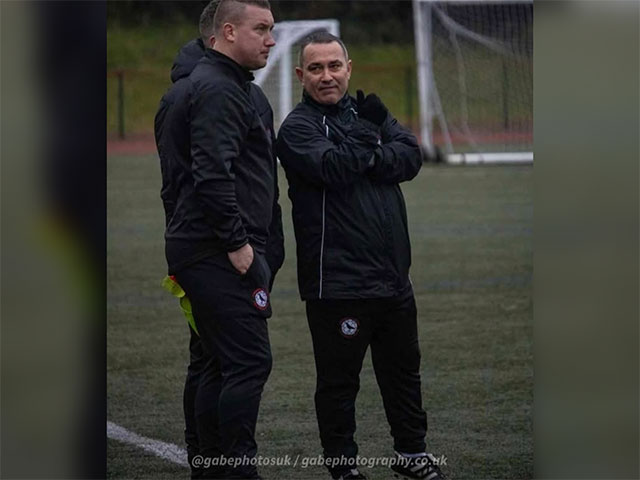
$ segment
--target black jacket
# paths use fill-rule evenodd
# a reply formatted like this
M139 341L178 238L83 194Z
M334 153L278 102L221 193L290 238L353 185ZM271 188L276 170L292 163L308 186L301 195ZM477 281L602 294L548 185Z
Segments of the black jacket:
M327 106L318 104L305 94L302 100L289 115L280 128L277 143L277 154L286 172L293 209L293 222L297 245L297 260L299 291L303 300L381 298L399 295L410 286L408 275L411 257L405 203L398 183L415 178L421 166L421 153L415 137L389 114L380 131L380 145L373 125L357 118L356 101L347 95L337 105Z
M209 255L235 250L248 242L260 253L265 254L273 275L282 265L284 253L281 212L278 202L277 167L273 146L275 139L272 110L264 94L258 86L251 83L252 75L226 56L211 50L205 51L202 41L198 39L190 42L181 49L172 68L171 78L174 83L162 99L155 120L155 136L160 157L163 183L161 193L166 215L166 255L170 274Z

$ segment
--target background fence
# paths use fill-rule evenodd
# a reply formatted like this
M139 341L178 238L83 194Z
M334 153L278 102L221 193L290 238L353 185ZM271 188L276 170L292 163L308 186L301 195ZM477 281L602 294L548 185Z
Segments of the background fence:
M107 73L107 133L109 137L124 139L130 134L150 133L153 129L153 119L161 97L171 84L169 77L170 65L165 68L120 68L110 69ZM362 89L366 92L376 92L383 100L401 123L411 129L417 128L418 122L417 114L418 110L414 64L399 63L395 64L373 64L355 65L349 91L354 95L357 89ZM294 81L294 91L300 91L297 80ZM294 97L294 106L300 98Z

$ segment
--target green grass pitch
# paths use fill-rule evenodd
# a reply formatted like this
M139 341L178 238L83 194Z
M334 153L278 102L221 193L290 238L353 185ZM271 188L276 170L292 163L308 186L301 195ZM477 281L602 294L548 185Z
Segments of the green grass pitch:
M415 181L403 184L409 217L413 259L411 274L417 299L422 357L423 400L429 418L428 450L447 457L446 473L452 478L487 478L516 479L533 477L533 448L532 419L533 383L532 270L533 167L527 166L424 167ZM163 213L159 196L160 176L156 155L108 157L108 419L138 434L183 446L182 388L187 361L188 327L174 299L159 284L166 271L163 249ZM272 299L274 316L269 320L274 366L264 392L257 431L260 455L270 457L282 455L313 457L320 453L313 402L315 376L310 336L296 286L294 241L284 175L280 172L287 259L276 281ZM363 457L390 457L392 445L369 356L361 373L361 387L357 404L357 440ZM188 478L188 470L113 440L108 441L108 477L113 479L138 478L151 479ZM263 477L273 480L329 478L323 467L296 468L275 466L262 468ZM392 477L386 467L363 468L371 480L386 480Z

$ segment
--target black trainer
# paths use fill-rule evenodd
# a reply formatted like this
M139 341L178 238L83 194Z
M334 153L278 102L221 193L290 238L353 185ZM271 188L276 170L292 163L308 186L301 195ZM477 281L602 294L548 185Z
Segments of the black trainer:
M367 477L356 469L351 469L340 473L332 475L333 480L367 480Z
M405 480L421 479L426 480L443 480L446 478L438 466L439 461L431 454L419 457L408 457L395 451L396 457L396 462L390 467L395 472L393 477Z

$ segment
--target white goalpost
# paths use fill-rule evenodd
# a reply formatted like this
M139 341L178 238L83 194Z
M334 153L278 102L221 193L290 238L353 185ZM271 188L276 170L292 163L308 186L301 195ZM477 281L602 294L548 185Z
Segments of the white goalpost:
M334 19L319 20L288 21L275 23L273 33L276 43L275 47L271 50L267 64L264 68L255 72L255 82L262 88L269 100L274 110L274 122L276 131L294 106L293 98L301 99L302 91L295 76L293 66L296 61L294 47L303 37L317 30L326 30L335 36L339 36L339 21Z
M449 163L531 163L533 159L533 0L413 0L413 5L420 121L420 141L427 152L432 153L436 146L442 150Z

